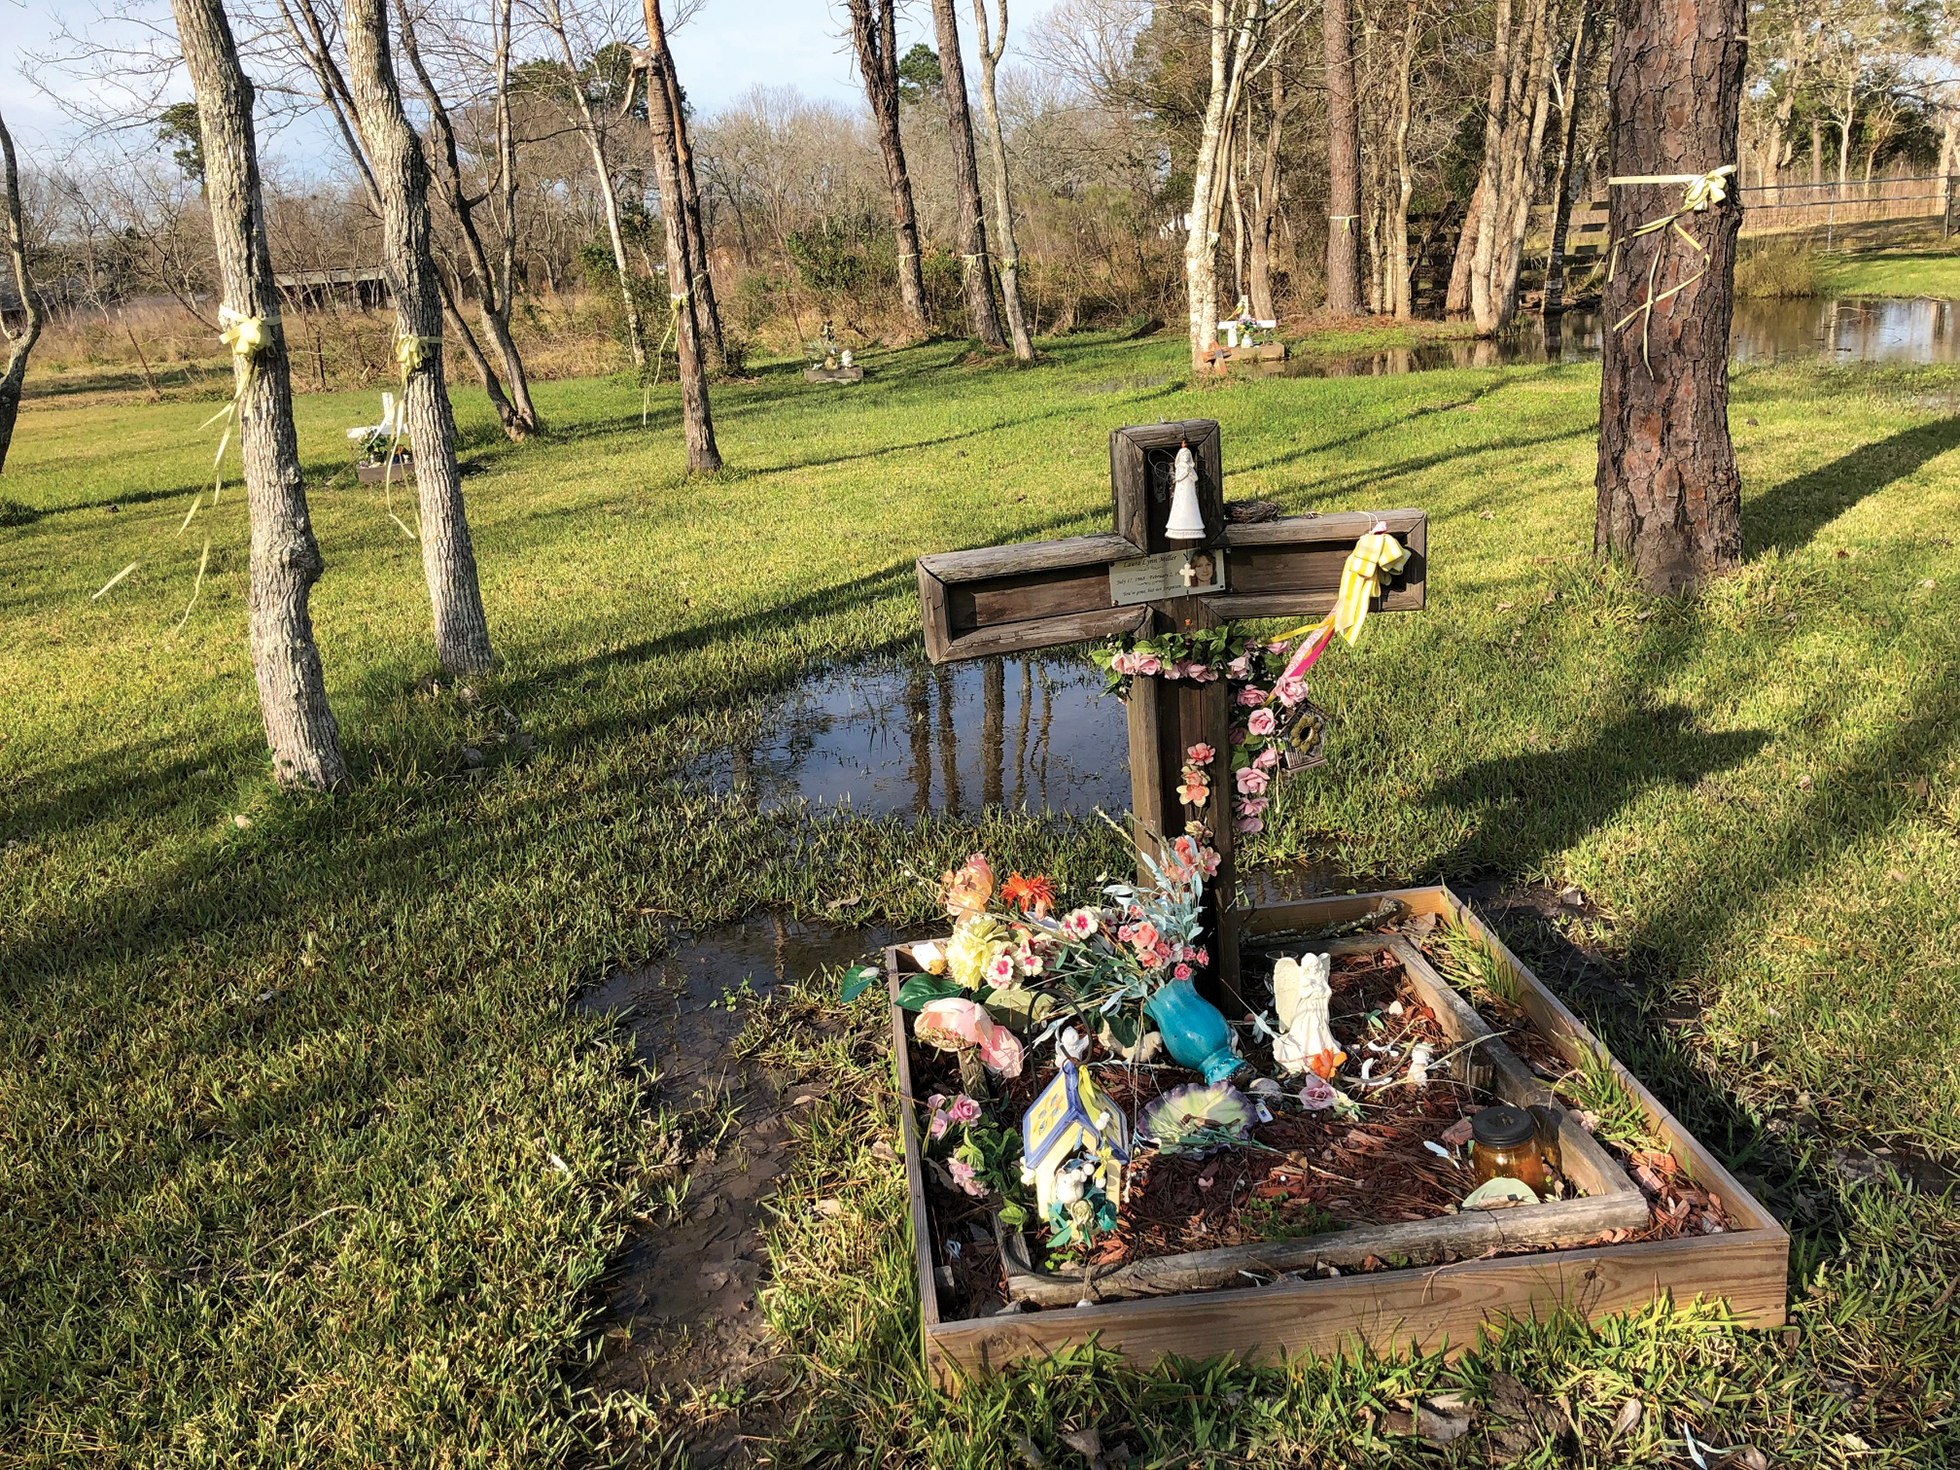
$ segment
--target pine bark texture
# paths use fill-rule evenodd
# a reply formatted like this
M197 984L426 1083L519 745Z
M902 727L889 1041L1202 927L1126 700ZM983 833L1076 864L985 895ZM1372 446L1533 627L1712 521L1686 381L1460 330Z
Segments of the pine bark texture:
M931 331L926 305L915 206L901 138L895 26L896 0L849 0L853 41L868 100L877 128L891 197L899 284L906 317L912 329L923 336Z
M45 309L29 267L26 250L26 222L20 192L18 164L13 140L4 120L0 117L0 165L6 198L6 239L8 262L26 316L19 333L7 331L8 360L4 375L0 377L0 472L4 470L18 416L29 359L45 325Z
M1553 187L1553 220L1541 307L1542 315L1556 315L1564 310L1563 294L1566 269L1566 251L1573 200L1573 177L1575 172L1580 93L1591 35L1593 12L1587 3L1578 13L1568 72L1562 91L1561 150Z
M1032 361L1034 352L1019 287L1019 260L1013 220L1006 149L997 98L996 69L1005 48L1008 30L1007 0L999 0L1000 22L997 34L992 31L988 0L973 0L981 63L981 96L994 175L996 236L1000 247L999 273L1002 302L1016 359Z
M1326 307L1335 316L1359 316L1363 308L1360 249L1361 227L1361 157L1351 16L1349 0L1324 0L1323 38L1327 83L1329 184Z
M1595 541L1597 555L1623 557L1650 591L1671 594L1690 592L1739 562L1742 547L1740 482L1727 422L1727 368L1733 274L1740 210L1734 198L1681 218L1685 229L1710 252L1703 275L1653 310L1644 363L1640 318L1615 331L1612 326L1646 299L1651 268L1656 295L1702 271L1705 262L1670 228L1627 239L1634 229L1682 208L1682 185L1615 186L1610 190L1612 236L1622 244L1601 312L1605 322ZM1745 48L1743 0L1617 0L1610 78L1612 176L1701 174L1735 161Z
M952 0L932 0L931 6L939 47L943 91L953 156L964 283L971 326L983 347L998 349L1006 345L993 294L985 221L957 22Z
M668 81L674 65L667 45L658 0L642 0L649 35L648 122L662 215L670 306L682 396L683 424L690 472L710 473L721 469L722 462L715 438L695 294L689 283L689 253L679 160L671 110L661 102L671 85L673 95L679 95L678 81Z
M382 205L383 256L396 302L398 337L416 347L404 386L405 418L414 456L424 573L431 598L437 659L453 674L486 671L494 661L455 455L455 426L443 379L443 305L430 242L429 173L421 142L406 117L389 47L386 0L346 0L344 15L349 71L358 125L375 174Z
M289 362L266 235L253 122L253 90L243 71L220 0L172 0L180 47L196 95L205 168L205 199L212 222L216 259L225 305L265 322L264 341L250 368L234 359L234 371L243 391L238 427L251 533L248 629L262 716L276 779L283 785L339 790L350 783L310 621L309 593L325 567L310 525L291 408Z

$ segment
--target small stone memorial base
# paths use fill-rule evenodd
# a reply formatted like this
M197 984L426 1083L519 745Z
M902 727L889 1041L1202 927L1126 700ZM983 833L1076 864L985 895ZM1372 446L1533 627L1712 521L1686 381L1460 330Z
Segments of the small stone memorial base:
M414 470L412 452L405 448L394 453L392 470L385 459L363 460L357 466L358 482L364 484L382 484L384 479L397 483L407 483L413 480Z
M815 383L855 383L862 380L865 370L860 366L854 364L847 367L842 366L831 368L819 365L806 368L803 375L806 382Z
M1559 1058L1558 1066L1577 1068L1583 1058L1602 1057L1674 1163L1718 1204L1726 1225L1714 1234L1612 1229L1599 1238L1566 1245L1587 1211L1617 1214L1627 1199L1623 1172L1584 1138L1585 1159L1574 1158L1571 1137L1560 1137L1572 1176L1596 1175L1586 1199L1493 1213L1471 1211L1386 1230L1425 1237L1419 1246L1388 1244L1358 1270L1341 1246L1343 1231L1323 1238L1344 1269L1291 1258L1311 1242L1279 1241L1266 1248L1290 1259L1236 1278L1267 1276L1265 1283L1181 1291L1167 1278L1154 1294L1097 1300L1038 1308L1042 1285L1013 1250L1006 1254L1008 1285L1020 1310L960 1320L949 1315L926 1196L907 1011L891 1009L926 1364L942 1389L956 1393L963 1378L1095 1340L1141 1367L1165 1358L1270 1360L1284 1353L1469 1349L1486 1326L1573 1310L1591 1319L1638 1310L1657 1300L1724 1299L1743 1325L1771 1329L1785 1323L1789 1237L1776 1220L1580 1022L1446 886L1262 905L1242 914L1238 939L1248 950L1271 945L1330 951L1358 941L1287 939L1367 921L1390 899L1399 905L1399 924L1455 923L1470 929L1514 980L1528 1035L1475 1047L1489 1065L1492 1096L1544 1085L1519 1060L1520 1048ZM1414 943L1391 925L1368 938L1401 954L1411 978L1427 973L1424 989L1448 984L1422 965ZM906 945L886 951L891 993L919 967ZM1462 1002L1440 996L1443 1011L1461 1006L1466 1035L1486 1030ZM1533 1229L1528 1218L1540 1214L1558 1228ZM1518 1238L1493 1244L1493 1229Z

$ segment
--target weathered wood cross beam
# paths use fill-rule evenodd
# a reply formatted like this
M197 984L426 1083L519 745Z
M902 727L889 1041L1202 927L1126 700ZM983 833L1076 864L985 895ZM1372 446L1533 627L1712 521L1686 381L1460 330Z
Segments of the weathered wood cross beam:
M1109 534L927 555L917 565L927 650L934 663L1017 653L1128 633L1141 636L1206 629L1237 618L1318 618L1333 607L1345 561L1358 540L1381 521L1413 553L1407 568L1384 586L1376 611L1420 610L1426 593L1426 514L1416 510L1299 516L1248 524L1228 524L1224 508L1219 425L1203 420L1117 429L1110 436L1115 530ZM1134 815L1168 840L1182 834L1191 820L1203 820L1222 859L1208 892L1214 961L1210 988L1237 997L1239 968L1231 772L1225 769L1232 717L1226 680L1203 685L1139 675L1127 700ZM1166 537L1175 455L1187 443L1195 456L1205 535L1200 542L1174 542ZM1185 809L1178 794L1185 751L1201 742L1219 752L1207 811Z

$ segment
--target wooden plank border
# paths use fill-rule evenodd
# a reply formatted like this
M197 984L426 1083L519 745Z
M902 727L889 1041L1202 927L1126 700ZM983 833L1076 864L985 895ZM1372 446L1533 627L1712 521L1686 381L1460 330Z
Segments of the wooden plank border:
M1744 1325L1773 1329L1786 1322L1789 1235L1768 1211L1617 1059L1610 1064L1661 1137L1700 1183L1718 1193L1735 1229L1723 1234L1619 1245L1590 1246L1328 1279L1283 1278L1268 1284L956 1321L945 1320L938 1304L904 1018L894 1001L901 975L917 971L905 945L887 951L912 1232L918 1261L924 1358L935 1383L955 1393L965 1378L1093 1340L1144 1367L1168 1356L1203 1358L1228 1355L1256 1361L1296 1352L1334 1353L1361 1347L1459 1353L1506 1319L1541 1319L1556 1311L1575 1311L1591 1319L1640 1308L1658 1299L1721 1298ZM1521 983L1527 1015L1575 1063L1582 1049L1605 1053L1591 1033L1449 888L1436 886L1306 900L1254 909L1245 914L1244 933L1250 942L1363 918L1391 897L1416 914L1432 913L1471 927Z

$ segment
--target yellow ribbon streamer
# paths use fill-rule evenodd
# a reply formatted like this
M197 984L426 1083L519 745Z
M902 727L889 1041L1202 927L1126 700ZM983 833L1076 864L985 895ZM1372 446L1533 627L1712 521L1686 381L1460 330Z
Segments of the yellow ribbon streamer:
M1279 643L1307 634L1281 678L1301 677L1318 658L1337 632L1352 646L1358 641L1371 604L1380 595L1383 576L1401 572L1409 563L1412 553L1387 531L1386 522L1377 522L1373 530L1359 539L1345 562L1334 608L1316 624L1302 625L1279 636Z
M1730 177L1738 171L1733 163L1699 174L1610 176L1608 186L1685 186L1681 208L1649 221L1614 241L1609 257L1609 283L1615 277L1620 246L1649 233L1672 229L1702 261L1694 273L1665 291L1656 292L1658 272L1664 251L1657 249L1649 266L1646 298L1613 325L1613 331L1621 331L1637 317L1642 320L1642 360L1651 379L1652 375L1649 347L1652 313L1657 306L1703 278L1713 258L1710 249L1696 240L1680 223L1683 214L1702 213L1727 201Z
M397 332L394 345L394 353L400 373L401 395L394 421L392 438L384 459L383 474L384 495L387 514L409 540L418 540L416 533L403 522L392 506L392 483L399 450L405 430L409 382L412 375L423 368L427 361L426 347L440 347L443 340L441 336L429 337Z
M219 308L220 340L231 349L234 359L235 391L230 401L200 427L207 428L222 421L226 424L214 458L214 507L222 487L222 461L233 431L241 421L244 401L256 382L258 357L267 344L267 329L280 321L276 315L261 317L246 315L222 303Z

